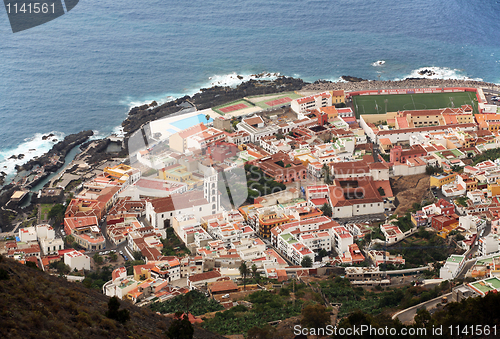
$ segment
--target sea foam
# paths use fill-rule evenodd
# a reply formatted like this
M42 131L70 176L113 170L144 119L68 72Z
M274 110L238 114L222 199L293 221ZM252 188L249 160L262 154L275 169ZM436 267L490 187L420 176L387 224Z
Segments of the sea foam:
M409 75L404 77L403 79L412 78L440 79L446 79L467 80L484 81L480 78L471 78L466 75L465 71L458 69L453 69L446 67L439 67L431 66L429 67L423 67L413 70ZM399 78L394 80L400 80ZM420 74L424 72L427 73Z
M24 142L13 148L4 150L0 152L0 172L5 172L8 178L16 174L15 166L23 164L34 158L42 155L51 149L53 145L60 141L62 141L64 137L64 133L55 131L43 134L37 132L33 137L24 139ZM8 159L12 156L17 156L24 153L23 159ZM53 136L43 141L42 137L53 133Z

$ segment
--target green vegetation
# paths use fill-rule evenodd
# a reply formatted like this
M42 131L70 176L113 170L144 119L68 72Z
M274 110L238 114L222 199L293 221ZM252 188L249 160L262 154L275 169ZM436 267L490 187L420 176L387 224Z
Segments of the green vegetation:
M86 272L85 278L82 282L83 285L88 288L97 290L98 291L102 291L102 286L108 281L112 279L112 274L113 268L109 265L98 268L94 271L90 272Z
M301 266L306 268L311 267L312 267L313 262L311 258L309 256L305 256L302 260L301 262Z
M454 253L454 247L447 244L445 240L434 233L428 232L424 228L420 228L418 232L398 243L395 247L387 248L388 251L392 254L402 254L405 259L405 268L411 268L423 266L431 262L441 261L446 259L450 254Z
M325 306L317 304L315 305L308 305L302 310L302 314L301 325L306 328L315 328L313 329L323 328L330 323L330 315Z
M426 174L431 175L433 175L443 173L443 169L440 167L428 165L426 167Z
M247 265L246 266L246 262L243 261L239 267L239 271L241 275L243 278L244 290L246 290L246 279L247 277L250 273L250 271Z
M0 272L6 272L8 277L0 281L0 297L4 306L0 308L0 338L134 338L166 339L165 334L173 319L158 315L147 308L139 308L121 300L118 311L128 310L131 319L124 324L117 320L108 318L105 313L109 310L108 303L110 299L100 291L88 289L82 284L67 281L39 270L28 267L5 257L0 263ZM210 338L214 336L198 326L195 330L198 338Z
M357 119L360 115L367 114L381 114L386 113L386 107L388 112L395 112L401 110L410 110L433 109L452 107L459 107L464 104L473 105L474 113L478 113L477 108L477 99L475 93L471 92L458 92L453 93L434 93L412 94L375 95L353 96L353 105Z
M293 301L286 297L277 295L267 291L258 291L249 295L248 300L253 303L253 307L249 309L241 305L239 305L223 312L218 312L213 319L204 320L203 326L207 329L223 335L245 333L254 327L262 328L269 322L292 317L301 314L303 302L300 300Z
M398 221L394 223L400 228L400 229L403 233L408 231L415 227L412 222L410 213L406 213L404 217L402 217L398 218Z
M283 183L279 183L273 180L273 178L267 176L263 173L261 169L255 166L251 165L245 165L246 177L248 194L247 201L249 203L253 203L253 199L257 197L262 196L281 191L286 189L286 187ZM226 188L228 191L228 195L231 196L228 188ZM232 187L233 190L236 189Z
M54 205L55 204L42 204L40 205L41 211L41 217L40 215L41 220L49 220L49 214L51 210Z
M323 174L325 184L330 185L333 183L333 178L332 180L331 174L329 168L325 163L322 168L322 176Z
M167 337L170 339L193 339L194 329L192 325L189 320L188 316L185 313L181 320L182 313L176 313L176 317L170 326L167 331Z
M438 311L431 315L427 310L419 310L416 316L414 325L404 325L397 320L392 320L388 315L382 314L374 316L358 311L341 320L339 327L346 328L363 325L371 326L375 328L393 328L399 333L404 328L413 330L425 328L427 332L414 332L419 334L412 336L412 338L429 338L433 328L442 328L442 333L436 337L448 339L457 338L470 338L494 336L494 329L500 325L500 321L498 315L500 311L500 295L496 293L489 293L485 297L467 298L458 303L451 302L445 305L443 309ZM481 336L471 332L471 326L475 326L479 324L483 325L488 324L488 334ZM363 336L356 336L359 338L374 338L367 334ZM334 338L351 338L347 336L337 336ZM460 333L457 333L457 326L460 326Z
M353 287L347 279L336 276L333 280L323 281L319 282L320 288L330 302L335 303L342 303L339 314L339 316L345 316L354 312L360 310L369 314L378 314L389 308L398 308L402 309L413 306L436 297L443 293L450 292L450 286L447 280L429 291L422 287L415 286L389 290L381 292L376 292L365 290L361 287Z
M182 257L188 253L189 256L190 252L185 245L177 236L173 228L169 227L165 229L167 234L166 238L162 238L161 240L163 247L161 251L163 255L168 256L178 256ZM134 253L134 259L142 259L142 255L136 258L136 253ZM137 253L138 256L141 253Z
M179 295L165 302L156 302L149 305L150 309L156 312L165 313L169 314L170 313L182 312L184 313L189 312L195 316L199 316L211 312L219 311L224 309L218 302L213 299L207 297L202 293L196 290L194 290L187 293L188 294Z
M466 196L462 196L455 199L456 204L464 207L467 207L467 200L469 200Z
M390 162L390 154L386 153L379 153L380 155L384 160L384 161L389 162Z
M130 313L128 309L119 309L120 307L120 303L119 299L115 296L111 297L108 303L108 311L105 313L108 318L116 320L123 324L130 320Z
M382 197L385 196L385 190L381 187L380 187L377 189L379 193Z
M484 161L489 160L493 161L499 158L500 158L500 148L495 148L493 149L489 149L473 158L473 165L475 165L479 163Z
M57 224L59 224L63 222L64 216L66 209L66 207L64 205L60 204L55 204L50 210L48 214L48 219L52 219Z
M332 209L329 203L324 203L322 207L320 209L323 213L325 216L330 217L332 216Z

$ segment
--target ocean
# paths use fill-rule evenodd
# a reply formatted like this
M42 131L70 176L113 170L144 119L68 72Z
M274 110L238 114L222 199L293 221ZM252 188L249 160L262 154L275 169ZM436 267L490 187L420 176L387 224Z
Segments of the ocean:
M107 2L92 0L82 0L70 12L46 24L13 34L3 7L0 11L0 171L14 173L14 166L43 153L65 135L92 128L100 138L118 130L130 107L154 100L163 102L215 84L235 85L242 81L236 75L243 75L245 81L254 73L268 72L297 77L311 82L320 79L337 81L342 74L370 79L391 80L416 76L419 69L432 67L439 78L471 78L500 84L500 43L498 38L500 5L497 1L435 0L398 1L380 0L309 1L281 0L232 1L210 0L193 2L152 0L145 2L126 0ZM26 154L23 160L7 159L21 153ZM56 136L44 141L41 136L53 132Z

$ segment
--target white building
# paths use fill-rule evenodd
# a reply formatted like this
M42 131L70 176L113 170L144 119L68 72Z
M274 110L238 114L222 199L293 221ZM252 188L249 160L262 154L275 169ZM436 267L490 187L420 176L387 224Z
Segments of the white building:
M80 270L84 269L86 270L90 270L90 257L85 254L75 250L74 250L70 252L66 252L64 255L64 263L69 266L73 271L75 269Z
M446 280L451 280L457 277L457 276L466 263L465 256L461 255L458 255L452 254L446 261L443 267L441 267L440 272L440 278Z
M499 243L498 235L490 234L489 235L480 239L479 239L478 243L479 247L478 248L478 252L481 256L485 256L494 253L498 252L500 248Z
M334 238L335 247L336 253L341 254L347 251L349 251L349 245L353 245L353 237L351 233L344 227L342 226L338 226L340 227L334 227L332 230Z
M19 237L21 242L24 242L37 241L37 235L36 228L34 227L26 227L28 228L23 228L19 229Z
M291 107L294 112L299 113L304 113L308 110L318 109L322 107L332 106L332 95L328 92L321 93L305 97L293 100L291 103Z
M266 126L262 118L258 116L248 118L244 119L243 118L242 122L238 123L236 127L238 131L249 133L251 142L258 142L262 137L267 136L275 135L279 131L279 127L274 124Z

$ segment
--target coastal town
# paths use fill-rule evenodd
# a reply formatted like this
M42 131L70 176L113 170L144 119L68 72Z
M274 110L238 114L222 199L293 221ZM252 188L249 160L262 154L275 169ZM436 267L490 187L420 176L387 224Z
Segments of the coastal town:
M362 290L377 291L416 285L436 292L436 286L449 286L438 293L404 309L392 304L391 316L411 324L418 308L437 310L448 302L500 292L500 213L500 109L497 89L458 81L448 86L418 86L417 80L395 88L375 82L364 88L333 88L336 84L318 83L299 90L248 96L202 110L187 102L177 113L142 123L134 132L109 137L105 149L112 143L117 150L102 160L93 153L101 141L90 141L42 187L34 192L26 176L18 182L2 209L12 214L10 225L1 225L0 254L133 304L166 313L161 307L193 291L218 305L211 312L251 306L249 295L258 291L285 290L300 302L295 286L301 284L317 294L317 303L327 306L334 322L356 309L351 300L338 300L327 292L339 278ZM211 322L213 317L189 313L191 323ZM140 111L152 111L158 104L145 105ZM49 161L62 163L57 154L52 154ZM33 170L43 174L47 170L41 165ZM220 334L240 334L237 328ZM286 320L278 316L269 322Z

